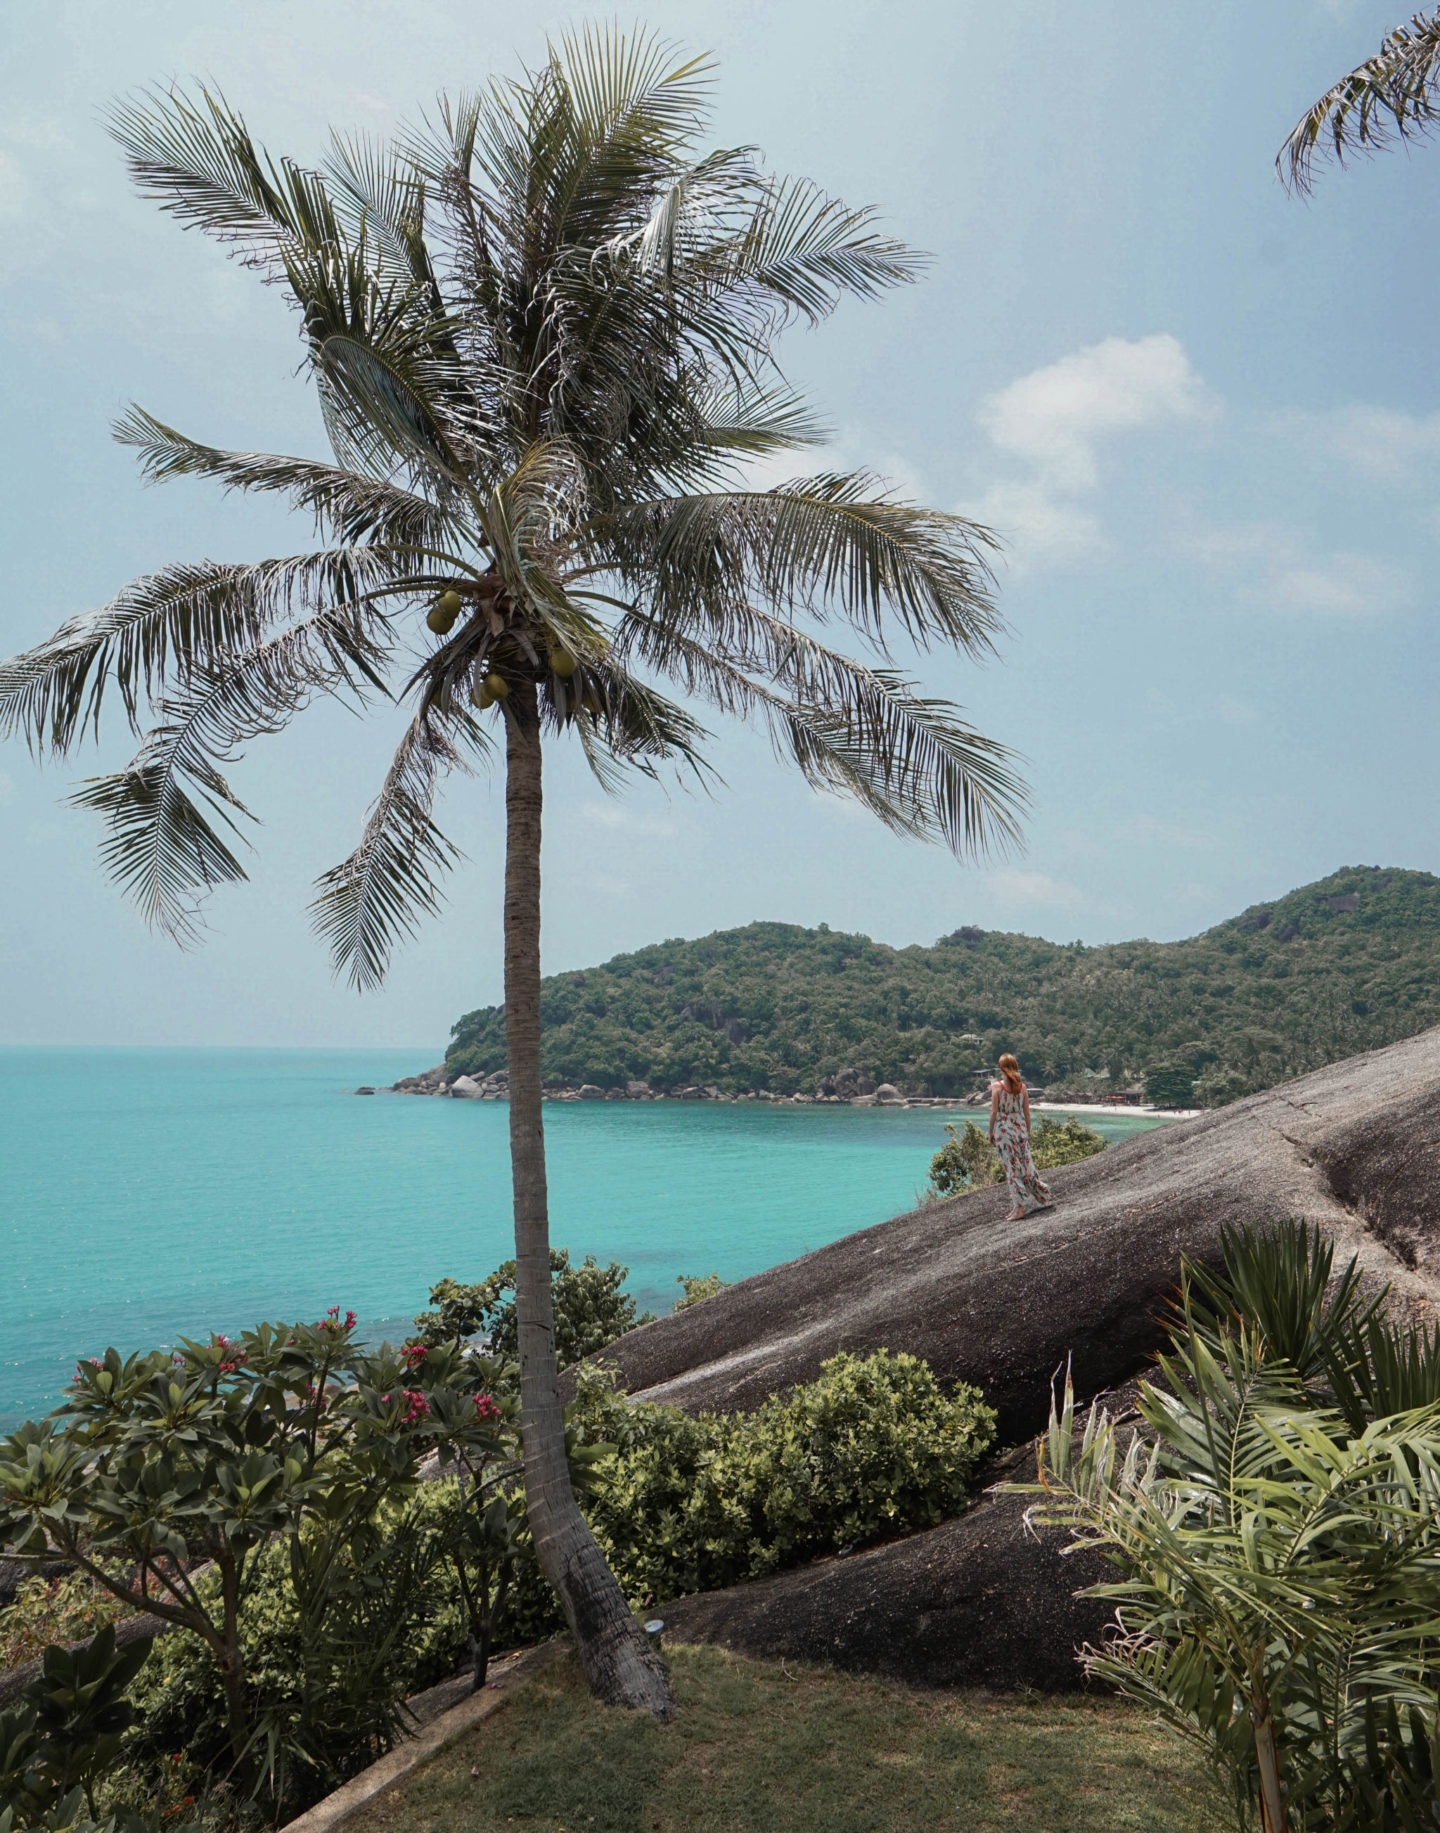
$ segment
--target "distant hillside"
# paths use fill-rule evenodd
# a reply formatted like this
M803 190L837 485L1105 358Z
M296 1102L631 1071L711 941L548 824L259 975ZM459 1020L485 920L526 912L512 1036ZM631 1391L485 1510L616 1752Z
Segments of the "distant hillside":
M1428 873L1355 867L1243 913L1192 939L1161 945L1142 940L1089 948L965 926L932 946L894 949L861 936L762 922L695 940L662 942L581 972L550 976L543 986L543 1068L547 1079L611 1087L642 1078L661 1091L696 1084L740 1091L813 1092L822 1079L849 1068L916 1094L962 1094L1003 1049L1014 1050L1034 1083L1120 1088L1163 1066L1190 1071L1198 1099L1213 1105L1440 1023L1440 880ZM502 1009L490 1006L460 1019L446 1060L450 1069L478 1075L504 1066Z

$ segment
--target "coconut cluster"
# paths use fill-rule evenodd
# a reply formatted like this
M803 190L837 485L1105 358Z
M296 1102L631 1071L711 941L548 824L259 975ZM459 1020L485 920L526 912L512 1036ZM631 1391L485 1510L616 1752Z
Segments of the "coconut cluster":
M450 587L438 595L426 613L426 623L431 632L440 637L447 637L455 626L464 608L464 599L458 589ZM492 656L488 670L477 677L471 692L471 702L481 711L506 700L512 690L505 674L495 664ZM580 669L577 657L561 643L553 640L547 644L546 659L549 671L558 683L569 683ZM596 690L588 689L577 697L577 703L599 711L603 704ZM563 687L558 695L563 710L565 696ZM492 632L499 633L492 619Z

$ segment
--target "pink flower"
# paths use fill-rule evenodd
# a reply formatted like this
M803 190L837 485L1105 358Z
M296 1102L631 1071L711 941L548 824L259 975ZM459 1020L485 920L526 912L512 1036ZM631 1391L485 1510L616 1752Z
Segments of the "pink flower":
M402 1390L403 1397L409 1404L409 1409L402 1419L402 1424L408 1424L431 1413L430 1402L420 1390Z
M500 1410L498 1405L490 1394L475 1395L473 1399L478 1417L483 1421L500 1418Z
M405 1346L401 1351L402 1359L412 1368L425 1359L428 1352L425 1345L417 1343Z

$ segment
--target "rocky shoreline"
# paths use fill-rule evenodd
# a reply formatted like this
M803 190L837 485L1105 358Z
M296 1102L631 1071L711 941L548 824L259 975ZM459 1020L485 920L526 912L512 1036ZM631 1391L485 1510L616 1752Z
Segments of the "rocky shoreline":
M609 1087L565 1082L546 1082L543 1097L552 1102L601 1101L709 1101L782 1105L836 1105L947 1109L976 1109L988 1106L988 1086L961 1096L940 1097L909 1094L893 1083L876 1083L862 1072L848 1069L823 1080L814 1094L783 1094L765 1090L729 1094L712 1085L692 1085L669 1091L655 1090L643 1079ZM507 1100L509 1076L503 1069L478 1078L456 1072L442 1064L384 1088L360 1087L356 1094L394 1093L469 1100ZM1031 1088L1032 1102L1061 1105L1064 1098L1045 1089ZM1108 1103L1103 1111L1152 1112L1137 1101Z

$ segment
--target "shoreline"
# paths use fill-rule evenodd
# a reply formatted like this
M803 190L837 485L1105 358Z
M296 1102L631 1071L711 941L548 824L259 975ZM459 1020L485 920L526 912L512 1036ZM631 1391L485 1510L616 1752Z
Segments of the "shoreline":
M1199 1117L1209 1110L1194 1108L1161 1108L1144 1104L1065 1102L1040 1100L1032 1102L1032 1110L1042 1112L1059 1112L1098 1115L1128 1115L1179 1120Z
M845 1106L869 1108L938 1110L983 1113L988 1105L988 1095L950 1096L907 1096L890 1083L846 1093L778 1094L766 1090L729 1094L714 1086L689 1086L670 1092L653 1090L646 1083L636 1082L605 1089L595 1084L553 1086L543 1090L545 1102L563 1103L616 1101L638 1103L675 1102L711 1102L773 1106ZM363 1086L353 1091L358 1095L400 1094L436 1098L496 1101L508 1099L508 1075L498 1070L478 1080L470 1076L448 1074L443 1065L385 1087ZM1204 1109L1163 1109L1141 1103L1070 1102L1037 1098L1030 1105L1038 1112L1165 1119L1196 1118Z

